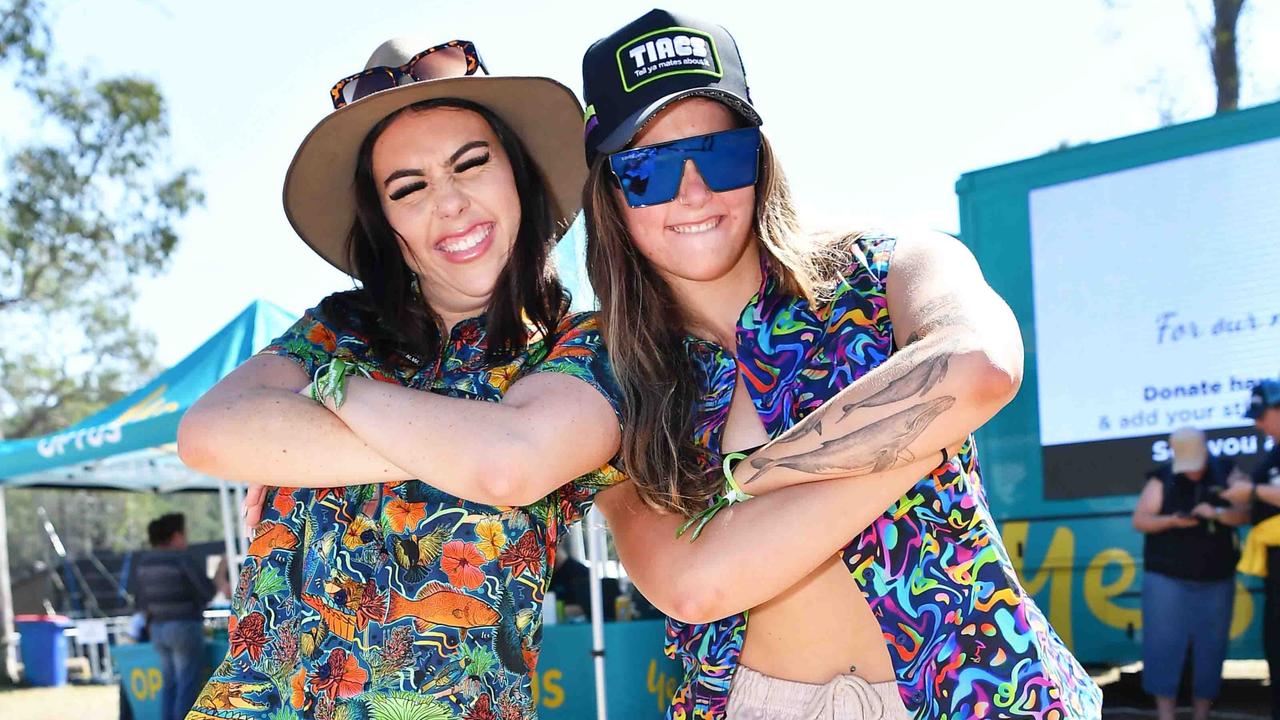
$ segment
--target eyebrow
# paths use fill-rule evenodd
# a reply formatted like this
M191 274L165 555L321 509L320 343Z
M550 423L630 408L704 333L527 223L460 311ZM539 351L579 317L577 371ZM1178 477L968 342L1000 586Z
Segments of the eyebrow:
M458 148L450 157L447 164L455 163L461 157L469 151L478 148L489 148L489 142L482 140L476 140L467 143ZM396 180L406 177L421 177L425 174L420 170L416 169L401 169L393 172L384 180L384 187Z
M488 148L490 144L486 141L480 140L477 140L466 143L453 153L448 162L451 164L455 162L467 152L473 149L480 148Z

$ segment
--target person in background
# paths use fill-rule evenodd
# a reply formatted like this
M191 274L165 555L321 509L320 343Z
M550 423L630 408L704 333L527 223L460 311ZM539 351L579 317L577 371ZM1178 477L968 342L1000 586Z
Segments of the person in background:
M204 662L203 610L216 593L215 585L188 550L184 514L172 512L149 523L148 534L152 551L140 555L133 566L131 584L137 608L147 616L151 642L160 658L162 681L160 719L171 720L184 717L194 703Z
M1257 526L1280 514L1280 381L1264 380L1253 387L1249 406L1245 414L1265 436L1270 449L1253 470L1250 478L1239 478L1222 493L1223 497L1234 502L1249 504L1252 523ZM1271 545L1265 553L1267 569L1264 584L1263 641L1271 678L1272 718L1280 720L1280 570L1269 572L1270 568L1280 568L1280 545Z
M590 608L590 572L588 566L571 556L566 538L561 538L557 548L555 566L549 589L555 593L557 602L563 602L564 619L587 616Z
M1235 568L1239 555L1236 527L1248 521L1247 510L1219 496L1233 473L1239 473L1231 462L1210 457L1203 431L1188 427L1175 430L1168 438L1174 459L1150 472L1133 514L1133 526L1144 534L1143 627L1144 690L1155 697L1159 720L1175 719L1178 689L1187 652L1192 654L1193 702L1195 720L1207 720L1212 703L1220 692L1222 667L1227 648L1235 587Z

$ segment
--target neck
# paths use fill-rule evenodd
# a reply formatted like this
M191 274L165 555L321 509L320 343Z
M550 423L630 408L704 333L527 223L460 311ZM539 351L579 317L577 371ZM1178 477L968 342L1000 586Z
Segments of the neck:
M744 307L759 289L762 281L759 248L755 242L750 242L742 257L726 275L707 282L668 277L668 281L685 315L688 331L695 336L729 349L735 349L738 324Z
M443 332L446 340L450 334L453 328L461 321L478 316L484 313L487 307L487 302L470 307L456 306L447 307L442 304L436 304L424 298L424 302L430 311L439 317L443 326Z

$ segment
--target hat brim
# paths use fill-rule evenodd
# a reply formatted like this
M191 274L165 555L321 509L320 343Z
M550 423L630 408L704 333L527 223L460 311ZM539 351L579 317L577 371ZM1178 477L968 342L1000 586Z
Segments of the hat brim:
M348 252L348 236L356 216L354 182L359 147L373 127L390 114L417 102L454 97L484 106L503 119L520 138L548 186L555 225L552 241L561 238L581 208L581 197L587 171L581 153L582 108L573 92L553 79L537 77L467 76L418 82L370 95L335 111L319 122L301 143L286 174L282 198L287 219L301 238L318 254L341 271L356 277Z
M679 91L663 97L644 107L624 119L595 149L592 159L598 154L610 154L624 149L654 116L672 103L691 97L705 97L719 101L728 106L749 122L756 126L762 125L762 119L749 102L734 93L714 87L697 87Z

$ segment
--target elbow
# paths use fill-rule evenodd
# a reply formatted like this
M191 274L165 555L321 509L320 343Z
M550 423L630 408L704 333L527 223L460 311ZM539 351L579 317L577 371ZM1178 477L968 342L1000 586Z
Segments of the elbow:
M697 577L695 573L683 573L684 577L674 578L663 604L668 607L659 607L670 617L681 622L693 624L711 623L733 614L733 609L726 606L723 584L709 581L705 576Z
M1006 405L1015 397L1021 386L1023 375L1023 360L1020 353L984 351L979 351L972 386L975 400L983 405L991 408L993 414Z
M478 458L474 469L473 486L480 488L487 501L495 505L516 507L531 505L545 498L549 481L543 477L538 463L527 461L527 456L519 450L524 443L513 441L505 444L502 452L491 453L482 458Z
M189 468L208 475L214 474L217 460L216 443L213 430L199 411L193 408L188 410L180 421L177 434L177 449L180 460Z

